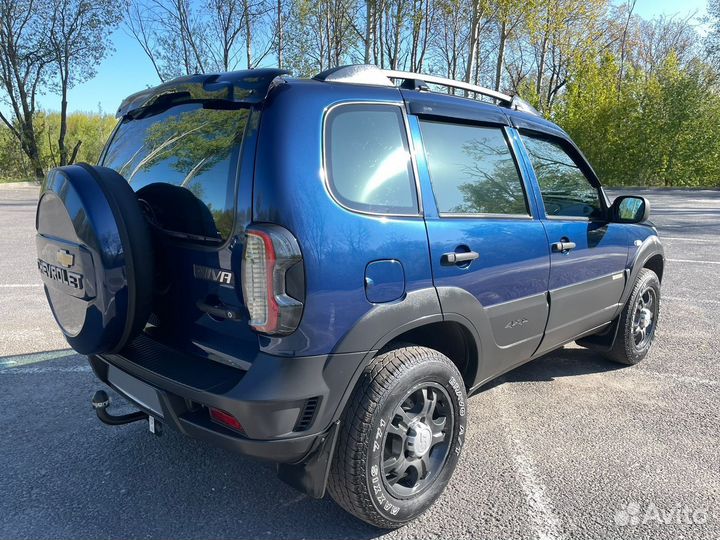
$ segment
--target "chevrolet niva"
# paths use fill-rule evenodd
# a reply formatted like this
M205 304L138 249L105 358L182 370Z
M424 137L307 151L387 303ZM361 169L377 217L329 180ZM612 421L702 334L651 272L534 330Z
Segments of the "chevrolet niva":
M127 97L118 110L119 121L96 166L81 164L52 169L43 185L36 215L38 264L51 309L70 346L87 357L96 376L139 408L134 414L111 415L107 393L99 390L92 400L99 418L110 425L145 419L155 433L164 425L228 449L277 464L278 477L315 498L330 495L347 511L377 527L396 528L417 517L437 499L451 478L466 440L467 396L502 373L573 341L623 364L636 364L649 352L657 326L665 256L655 228L646 222L651 207L643 197L621 196L610 203L589 163L563 130L538 115L525 101L489 89L427 75L383 70L373 66L344 66L299 80L276 68L182 77Z

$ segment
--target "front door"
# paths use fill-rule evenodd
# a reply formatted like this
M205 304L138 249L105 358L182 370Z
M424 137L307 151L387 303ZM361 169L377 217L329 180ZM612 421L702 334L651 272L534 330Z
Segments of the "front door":
M607 210L604 198L590 168L579 154L566 140L523 131L521 137L537 182L542 218L551 251L551 262L549 286L550 313L544 339L538 354L552 349L612 320L617 312L627 276L625 271L628 253L628 237L624 225L607 221Z
M514 132L503 125L438 118L436 108L434 117L410 116L418 159L419 172L423 185L423 198L434 281L446 319L461 317L470 320L480 335L479 367L476 382L481 382L530 358L540 343L548 316L547 292L549 268L549 249L543 224L534 214L534 205L512 150Z

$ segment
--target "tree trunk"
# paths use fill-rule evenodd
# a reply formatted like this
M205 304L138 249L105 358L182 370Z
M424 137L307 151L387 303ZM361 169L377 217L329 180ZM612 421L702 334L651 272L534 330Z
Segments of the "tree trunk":
M245 25L246 41L246 49L247 69L253 69L252 35L252 23L250 17L249 0L243 0L243 13Z
M547 52L547 47L549 30L547 26L546 26L541 45L540 56L538 60L538 69L536 79L536 93L539 98L542 88L542 84L544 73L545 64L545 60ZM546 24L549 25L550 23L550 19L549 14L546 20Z
M74 147L70 158L68 162L69 165L75 163L82 141L78 140Z
M624 67L626 54L626 49L627 35L633 12L636 4L636 0L630 0L628 3L628 13L621 40L620 62L617 85L618 100L621 88L624 71Z
M384 38L385 34L383 26L383 17L384 13L383 10L379 10L378 20L379 38L379 49L380 63L380 67L384 69L385 65L384 59L385 59L385 48Z
M417 59L417 63L413 71L419 72L423 72L424 59L427 51L430 34L430 24L433 13L431 10L430 0L425 0L425 10L423 28L424 33L422 43L420 56Z
M67 76L61 76L61 102L59 134L58 139L59 160L60 166L64 166L68 164L68 155L65 140L67 129Z
M502 72L504 61L505 52L507 37L507 23L504 19L501 24L500 33L500 39L498 49L498 54L496 67L495 86L495 90L500 91Z
M277 49L278 63L278 67L281 68L283 67L283 50L284 46L283 39L283 28L282 5L282 0L278 0L277 5L277 27L278 45Z
M478 45L479 37L479 32L480 0L474 0L472 4L471 31L469 41L469 47L465 78L464 77L465 82L470 83L474 70L474 66L476 55L476 49ZM466 98L469 93L465 92Z
M373 21L372 12L372 0L366 0L366 19L365 38L364 61L365 64L369 64L370 60L371 42L373 33L372 30Z
M23 124L21 135L22 135L21 146L28 157L35 177L38 182L42 182L45 175L34 131L33 120L26 118Z
M403 22L403 0L397 0L397 8L395 20L395 30L393 46L393 54L391 66L391 69L396 70L398 69L399 62L400 44Z

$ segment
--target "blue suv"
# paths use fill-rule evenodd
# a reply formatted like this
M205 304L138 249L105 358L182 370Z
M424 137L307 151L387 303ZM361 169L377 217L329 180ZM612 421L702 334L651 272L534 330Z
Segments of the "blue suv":
M383 70L373 66L343 66L307 79L292 79L282 70L266 69L184 77L132 95L118 109L119 122L96 166L81 164L53 169L44 183L37 211L38 266L52 312L71 346L88 357L96 376L139 408L134 414L112 415L107 393L97 391L92 401L100 420L113 425L144 419L157 434L163 425L251 457L275 462L281 479L315 498L328 492L345 510L376 526L393 529L415 518L434 502L449 482L466 440L467 396L506 371L574 341L624 364L636 364L648 353L657 327L664 256L655 228L646 222L651 207L645 198L624 195L610 203L590 165L563 130L542 118L523 100L480 87L427 75Z

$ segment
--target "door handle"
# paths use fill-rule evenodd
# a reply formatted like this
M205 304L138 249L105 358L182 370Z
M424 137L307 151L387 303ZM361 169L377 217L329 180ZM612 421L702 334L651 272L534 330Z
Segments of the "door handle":
M479 258L479 253L472 251L467 252L451 252L443 254L441 260L441 264L446 265L461 264L466 262L470 262L478 258Z
M197 308L206 313L216 318L225 320L238 321L242 319L242 315L238 309L223 305L212 305L206 302L198 301L196 304Z
M576 243L569 241L565 240L563 241L555 242L551 244L552 251L557 252L564 253L576 248Z

